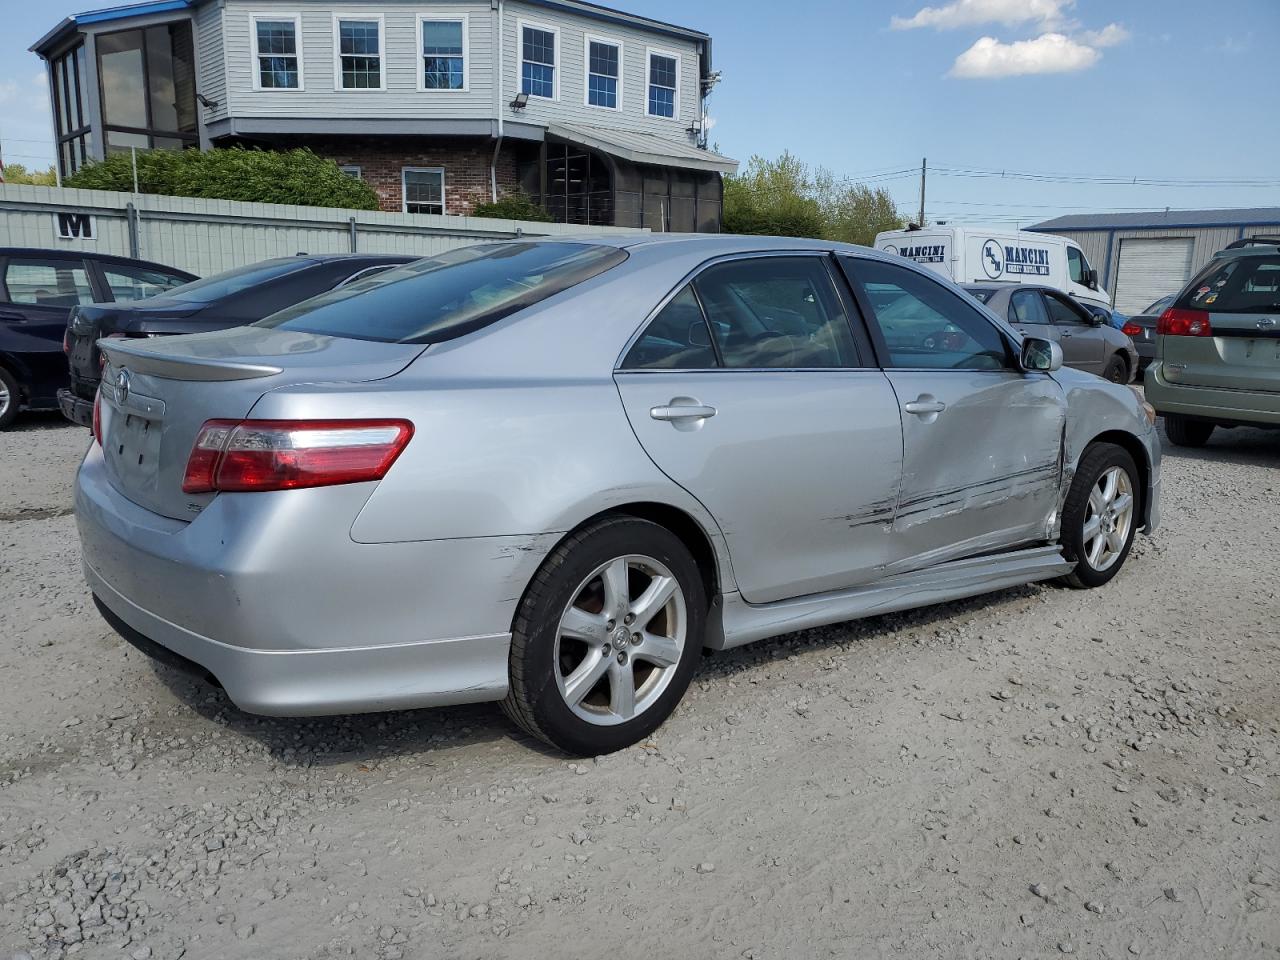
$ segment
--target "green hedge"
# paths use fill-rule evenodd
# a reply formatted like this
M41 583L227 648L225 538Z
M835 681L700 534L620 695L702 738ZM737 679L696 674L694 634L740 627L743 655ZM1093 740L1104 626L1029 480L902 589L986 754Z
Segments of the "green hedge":
M206 150L156 150L137 153L138 188L141 193L229 200L371 210L378 209L378 196L367 183L343 173L337 164L304 148L282 151L236 148ZM63 182L68 187L133 192L132 155L123 152L87 166Z
M525 193L514 193L503 196L496 202L477 204L470 215L477 217L545 222L551 222L553 218L545 209Z

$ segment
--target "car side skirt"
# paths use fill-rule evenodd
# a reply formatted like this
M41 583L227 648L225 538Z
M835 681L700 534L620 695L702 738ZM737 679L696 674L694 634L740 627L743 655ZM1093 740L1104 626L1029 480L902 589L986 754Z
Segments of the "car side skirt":
M706 645L713 649L728 649L784 633L945 602L1063 575L1074 569L1076 563L1066 560L1058 545L1029 548L949 562L925 570L899 575L865 586L760 605L749 604L736 592L719 597L708 623Z

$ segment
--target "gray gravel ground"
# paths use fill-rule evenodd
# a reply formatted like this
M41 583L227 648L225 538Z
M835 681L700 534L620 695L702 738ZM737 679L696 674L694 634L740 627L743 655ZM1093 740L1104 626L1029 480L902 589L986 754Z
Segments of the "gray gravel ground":
M800 633L707 659L682 707L650 743L597 761L571 762L519 737L492 707L311 720L265 720L241 714L219 693L149 663L102 624L81 581L69 488L86 432L44 417L0 437L0 956L148 958L847 957L1280 957L1280 434L1223 432L1202 452L1166 452L1163 529L1140 540L1120 577L1100 592L1033 585L955 604Z

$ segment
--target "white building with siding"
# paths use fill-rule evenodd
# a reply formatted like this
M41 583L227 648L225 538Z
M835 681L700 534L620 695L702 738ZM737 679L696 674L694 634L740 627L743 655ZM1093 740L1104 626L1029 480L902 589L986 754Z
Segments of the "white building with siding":
M1027 229L1065 236L1079 243L1089 261L1100 269L1100 284L1110 292L1115 309L1126 315L1136 315L1159 298L1177 292L1213 255L1235 241L1249 236L1280 236L1280 208L1260 208L1069 215L1037 224Z
M577 0L149 0L67 17L31 48L47 61L62 175L117 151L242 145L272 148L309 147L375 187L384 211L469 214L474 205L519 189L540 202L561 222L717 232L721 221L722 174L736 171L736 162L705 149L705 101L718 76L712 69L711 38L705 33Z

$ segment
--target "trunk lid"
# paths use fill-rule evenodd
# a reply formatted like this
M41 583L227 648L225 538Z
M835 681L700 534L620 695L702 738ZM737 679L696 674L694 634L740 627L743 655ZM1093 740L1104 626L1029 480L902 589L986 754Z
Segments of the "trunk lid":
M215 495L183 493L182 479L196 434L207 419L244 419L263 394L280 387L302 383L361 383L395 376L426 349L425 345L352 340L288 330L245 327L216 332L155 340L109 340L99 344L107 358L101 389L101 422L104 452L111 483L121 494L140 506L169 518L192 520Z

